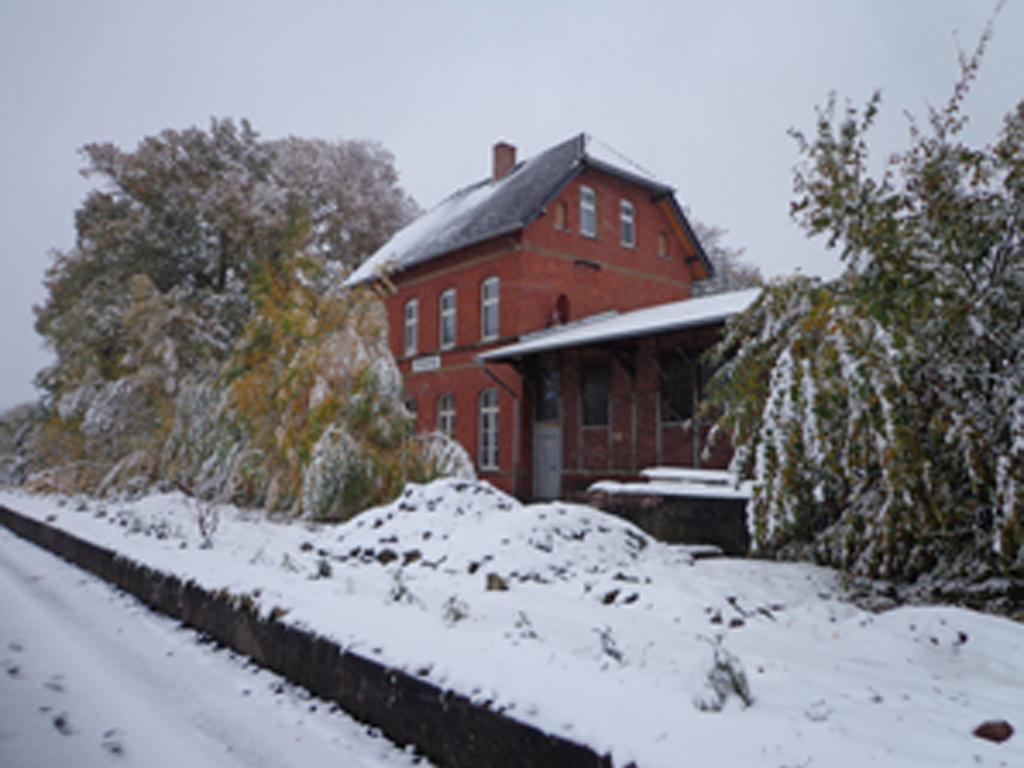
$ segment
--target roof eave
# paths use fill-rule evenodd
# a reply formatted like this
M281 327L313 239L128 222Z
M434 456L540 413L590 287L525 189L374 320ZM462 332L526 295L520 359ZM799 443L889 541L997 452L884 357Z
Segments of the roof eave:
M474 359L480 363L502 363L518 361L541 354L575 348L585 348L651 336L657 336L687 330L691 330L723 324L737 313L726 312L721 315L666 325L654 329L646 328L629 330L590 340L557 342L547 346L537 346L534 350L514 351L504 354L502 348L479 354ZM505 348L512 350L520 343Z
M528 223L516 222L496 231L460 244L455 247L432 251L428 251L411 262L403 263L396 263L393 267L383 269L372 275L365 277L354 283L346 282L345 287L354 287L378 280L385 276L397 275L423 264L500 237L506 236L523 230Z

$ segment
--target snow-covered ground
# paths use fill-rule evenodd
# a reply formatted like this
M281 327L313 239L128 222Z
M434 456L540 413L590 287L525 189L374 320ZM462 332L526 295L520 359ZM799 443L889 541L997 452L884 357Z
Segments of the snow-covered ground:
M612 753L617 765L674 766L1023 766L1024 747L1024 624L955 608L904 608L871 615L844 601L836 573L814 566L731 559L693 559L689 549L654 542L630 524L587 507L561 503L524 506L481 482L440 481L411 488L391 505L373 509L340 526L268 522L256 513L220 507L211 547L202 547L195 506L179 495L155 495L130 504L0 493L1 503L168 571L253 597L263 610L336 639L346 647L503 709L519 719ZM1009 720L1019 732L1001 745L972 736L975 726L993 718Z
M322 701L227 652L198 642L198 634L151 612L135 600L0 528L0 765L9 768L56 766L145 766L149 768L193 766L231 766L340 765L368 768L414 765L415 760Z

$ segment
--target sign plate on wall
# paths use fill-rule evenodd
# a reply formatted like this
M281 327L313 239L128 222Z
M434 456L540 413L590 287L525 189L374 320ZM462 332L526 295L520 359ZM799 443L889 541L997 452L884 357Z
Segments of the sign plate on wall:
M437 355L431 355L417 358L412 361L412 372L417 373L428 372L440 369L440 357Z

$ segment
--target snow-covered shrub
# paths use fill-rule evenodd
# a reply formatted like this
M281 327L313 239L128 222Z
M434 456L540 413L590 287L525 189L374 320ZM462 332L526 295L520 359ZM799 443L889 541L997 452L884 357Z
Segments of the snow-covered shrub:
M220 516L219 508L212 502L198 498L194 500L197 526L200 536L202 548L209 549L213 547L215 534L219 526Z
M725 648L718 636L711 644L711 652L704 668L704 678L693 698L693 704L699 710L706 712L719 712L724 709L729 699L734 697L740 700L743 707L750 707L754 702L746 672L742 663L737 656Z
M0 486L21 484L25 482L33 468L36 458L32 453L31 444L35 434L46 418L46 409L40 403L27 403L7 410L0 414Z
M372 468L364 455L360 454L357 444L342 426L332 425L325 430L314 446L311 459L303 474L301 501L304 515L316 519L327 519L341 516L346 511L352 512L353 498L358 505L369 493L366 485L372 481Z
M442 477L464 480L475 480L477 476L474 464L468 453L462 445L441 432L433 431L425 434L418 435L417 439L421 446L424 459L432 469L432 473Z

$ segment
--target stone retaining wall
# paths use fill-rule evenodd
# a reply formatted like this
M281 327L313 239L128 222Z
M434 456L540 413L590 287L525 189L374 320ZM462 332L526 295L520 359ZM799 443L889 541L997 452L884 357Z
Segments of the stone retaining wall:
M603 492L599 491L588 494L587 502L601 510L621 517L633 523L655 538L668 543L705 544L717 546L727 555L743 557L748 554L750 543L745 500L664 495L653 492L647 494Z
M569 768L612 767L613 762L586 746L554 736L407 673L345 650L333 641L280 622L260 618L251 602L223 591L212 592L194 583L153 569L0 505L0 525L128 592L152 608L202 632L324 699L335 702L354 718L376 727L397 744L411 744L436 764L456 768Z

